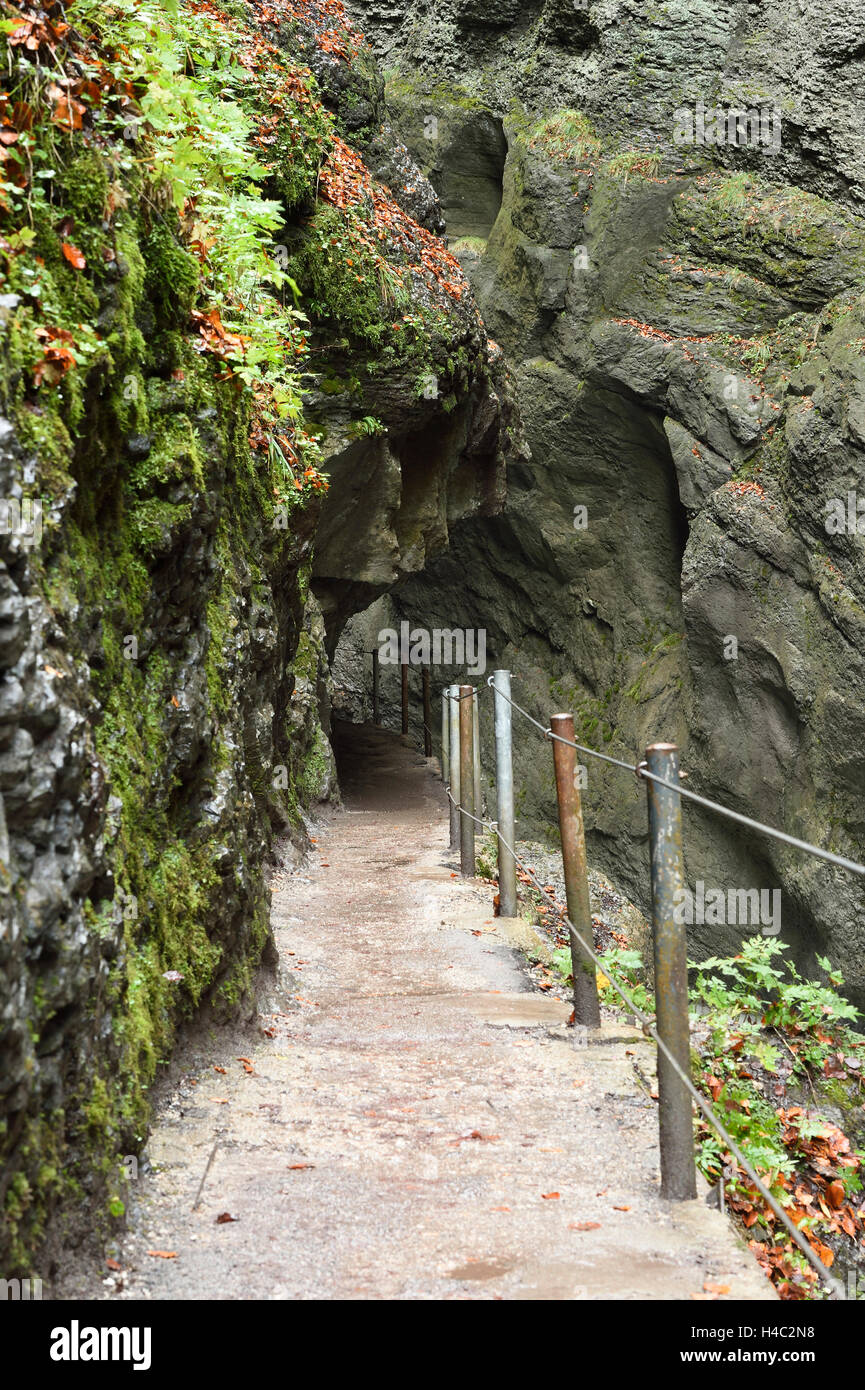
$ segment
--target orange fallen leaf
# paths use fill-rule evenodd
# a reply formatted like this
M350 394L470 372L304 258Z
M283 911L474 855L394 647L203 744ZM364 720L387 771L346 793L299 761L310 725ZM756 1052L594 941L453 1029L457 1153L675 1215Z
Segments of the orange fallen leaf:
M177 1252L175 1251L147 1250L146 1253L147 1255L163 1259L172 1259L177 1258Z
M601 1228L601 1223L596 1221L580 1221L582 1222L569 1223L568 1228L577 1231L585 1231L599 1229Z
M247 1074L254 1074L254 1066L248 1058L244 1057L240 1057L236 1058L243 1064L244 1069Z
M288 1165L290 1171L297 1171L314 1168L316 1166L312 1163L302 1162Z
M115 1271L119 1271L122 1267L120 1263L109 1257L105 1262L108 1268Z
M834 1262L835 1257L833 1251L827 1246L812 1236L811 1241L812 1245L825 1267L830 1268Z
M541 1195L543 1199L547 1200L560 1198L560 1192L551 1192L549 1193L542 1193Z
M703 1286L703 1290L708 1293L720 1296L730 1294L730 1289L729 1285L721 1284L716 1283L710 1280L705 1280Z
M631 1209L629 1205L614 1205L613 1210L621 1211L625 1212Z
M226 1224L236 1222L238 1219L226 1211L218 1215L215 1219L215 1224Z
M86 259L82 252L72 244L64 241L61 245L62 253L68 262L76 269L80 270L86 267Z
M491 1208L490 1210L494 1212L510 1212L511 1208L506 1205L502 1205Z
M844 1201L845 1192L843 1183L839 1180L835 1180L828 1185L825 1190L826 1198L831 1207L837 1209L841 1207Z
M221 1074L226 1074L226 1068L218 1065L214 1065L213 1070Z

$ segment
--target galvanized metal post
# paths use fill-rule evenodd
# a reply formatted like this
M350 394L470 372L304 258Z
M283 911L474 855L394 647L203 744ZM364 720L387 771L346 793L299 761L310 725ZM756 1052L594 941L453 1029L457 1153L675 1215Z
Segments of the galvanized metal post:
M448 687L447 695L449 708L449 752L451 801L450 806L450 849L455 852L460 846L460 822L459 817L460 783L459 718L458 686Z
M372 690L373 722L376 727L379 723L379 653L378 649L374 649L372 653Z
M448 692L446 688L442 693L441 759L441 771L444 784L448 785L450 764L449 751L450 724Z
M402 716L401 731L403 735L408 735L409 729L408 675L409 671L408 664L402 662L401 667L401 706Z
M591 911L581 799L577 780L578 770L575 749L569 745L574 742L574 722L571 713L553 715L550 722L551 732L571 742L565 743L553 740L554 761L568 916L573 925L590 946L593 940ZM595 964L582 947L576 933L571 931L571 953L574 994L574 1023L595 1029L600 1026L600 1017Z
M482 818L482 802L481 779L479 719L478 694L475 690L472 700L473 740L473 775L474 809L476 815Z
M429 666L423 666L422 674L423 710L424 732L424 753L427 758L432 758L432 740L431 723L432 719L430 689L430 671Z
M681 800L678 792L647 779L651 861L656 1017L658 1034L686 1076L690 1076L690 1042L688 1009L687 946L684 922L677 920L676 907L683 902L684 881ZM662 1197L674 1201L695 1199L696 1189L692 1105L687 1088L668 1057L658 1050L659 1125ZM647 771L677 786L679 781L678 750L677 745L660 743L646 748Z
M511 849L505 847L515 844L514 794L512 752L512 720L510 698L510 671L496 670L493 675L496 757L496 810L499 833L498 852L499 896L500 914L504 917L515 917L517 913L517 894L516 863Z
M462 685L459 690L460 785L461 789L460 840L461 875L473 878L475 872L474 833L474 822L470 816L474 813L473 724L472 697L474 691L470 685Z

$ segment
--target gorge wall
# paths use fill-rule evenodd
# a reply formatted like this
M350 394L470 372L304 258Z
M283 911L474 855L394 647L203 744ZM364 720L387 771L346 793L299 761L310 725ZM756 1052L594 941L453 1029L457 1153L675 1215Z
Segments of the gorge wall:
M538 717L573 708L581 742L634 761L650 739L675 739L695 790L860 861L865 853L863 782L865 554L858 530L826 528L834 504L862 487L865 408L862 95L865 13L843 3L671 3L439 0L402 6L353 0L350 6L387 71L391 121L442 199L449 243L470 276L488 327L511 363L531 457L511 463L506 509L489 522L460 524L446 553L396 589L394 614L424 626L487 628L491 662L515 671L515 696ZM810 972L823 952L844 969L851 997L865 1002L861 881L713 816L687 810L687 879L713 886L782 888L782 939ZM584 802L591 856L645 908L648 904L645 791L620 770L590 762ZM555 821L552 769L530 734L516 745L521 833L537 833ZM751 137L705 145L675 141L700 104L741 113ZM738 939L735 926L694 926L693 952L722 954ZM762 137L747 125L748 109L762 118Z
M9 91L0 104L9 185L3 228L0 608L0 1272L49 1275L62 1241L122 1219L130 1172L147 1132L150 1094L186 1021L207 1025L245 1008L260 961L272 960L266 862L306 843L305 808L334 794L326 649L349 616L446 546L453 523L500 507L513 414L500 352L490 346L462 269L437 238L438 199L384 122L383 84L369 50L333 4L172 8L102 21L71 10L68 30L38 10L7 36ZM119 78L110 58L121 41L128 57ZM58 50L64 84L50 80Z

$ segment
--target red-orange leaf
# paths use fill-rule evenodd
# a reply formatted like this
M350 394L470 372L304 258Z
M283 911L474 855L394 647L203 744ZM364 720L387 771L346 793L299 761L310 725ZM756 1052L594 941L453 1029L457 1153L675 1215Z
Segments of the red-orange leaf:
M72 244L64 241L61 246L62 253L69 263L76 269L80 270L85 268L86 264L86 259L82 252Z

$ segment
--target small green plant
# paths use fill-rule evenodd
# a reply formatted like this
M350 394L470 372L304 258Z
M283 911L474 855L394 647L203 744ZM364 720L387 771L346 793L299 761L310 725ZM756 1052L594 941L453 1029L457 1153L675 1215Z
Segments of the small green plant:
M611 157L604 166L607 173L613 178L620 179L625 185L631 177L650 179L656 177L661 165L661 158L659 153L653 151L627 150Z
M351 433L359 437L372 437L382 435L387 432L386 426L380 420L373 416L367 415L354 422L350 428Z
M529 133L529 146L541 149L554 159L569 162L578 162L587 158L596 157L600 151L601 145L588 118L577 109L566 109L536 124Z

